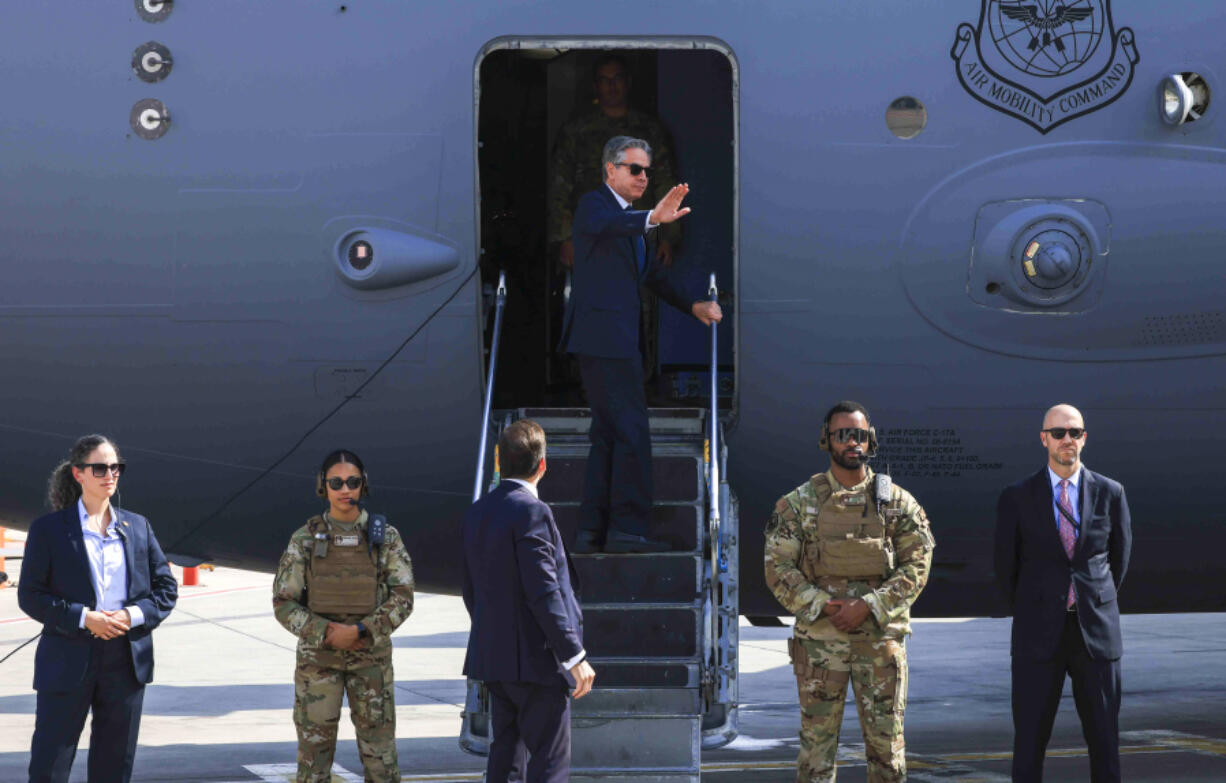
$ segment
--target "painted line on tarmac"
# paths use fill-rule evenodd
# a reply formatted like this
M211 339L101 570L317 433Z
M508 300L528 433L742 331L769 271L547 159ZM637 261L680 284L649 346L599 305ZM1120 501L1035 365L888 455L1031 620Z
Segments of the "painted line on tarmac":
M1007 783L1011 779L1006 775L965 766L970 763L1010 761L1012 752L978 752L915 756L907 759L909 777L919 783ZM1120 748L1121 755L1192 753L1226 757L1226 740L1173 731L1153 730L1122 733L1128 739L1150 739L1152 744L1127 745ZM795 769L795 760L710 762L701 765L702 773L711 774ZM296 764L263 764L243 766L265 783L292 783L296 774ZM483 772L444 772L401 776L402 783L446 783L450 781L481 781ZM862 755L853 755L863 747L840 745L838 764L842 767L858 767L867 765ZM362 777L334 764L332 771L334 783L361 783ZM1048 749L1048 757L1073 758L1089 756L1085 748Z
M246 770L256 775L265 783L292 783L296 780L297 766L296 762L288 764L272 764L244 765ZM363 777L350 772L335 763L331 770L332 783L363 783Z

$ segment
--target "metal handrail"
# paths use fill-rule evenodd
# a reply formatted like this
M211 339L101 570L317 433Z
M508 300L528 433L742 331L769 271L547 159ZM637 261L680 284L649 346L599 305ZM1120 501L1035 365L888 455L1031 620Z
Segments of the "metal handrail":
M716 664L719 637L718 582L721 543L720 538L720 461L718 402L718 348L717 323L712 323L710 327L711 333L710 388L708 484L708 494L710 505L708 527L711 569L710 574L711 636L711 664ZM718 292L715 275L712 271L709 280L708 296L710 301L718 301Z
M476 470L473 491L473 503L481 497L486 452L490 425L490 416L503 313L507 295L505 271L500 271L498 286L496 290L496 303L495 316L485 391Z

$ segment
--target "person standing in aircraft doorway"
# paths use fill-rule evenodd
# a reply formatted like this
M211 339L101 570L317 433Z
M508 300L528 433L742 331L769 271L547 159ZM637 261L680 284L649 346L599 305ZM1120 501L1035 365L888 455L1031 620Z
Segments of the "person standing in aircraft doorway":
M565 123L560 129L553 149L549 174L547 236L551 247L557 247L559 265L570 270L574 260L573 221L579 198L602 184L604 177L600 157L605 143L616 135L644 139L652 149L652 174L642 198L649 204L658 203L677 182L671 135L659 119L632 106L633 80L628 60L616 52L606 52L596 60L592 69L592 89L596 105ZM641 289L642 358L645 378L651 378L656 368L658 352L659 301L649 287ZM682 239L681 222L662 225L654 232L654 254L657 262L666 268L672 265Z
M337 450L325 457L317 476L316 493L328 501L328 509L294 532L279 564L273 587L273 603L276 619L298 638L293 716L298 735L298 783L330 783L342 699L347 694L367 783L398 783L401 778L395 741L395 710L391 634L413 612L414 582L411 561L397 530L380 515L370 515L358 502L369 495L369 478L359 457L349 450Z

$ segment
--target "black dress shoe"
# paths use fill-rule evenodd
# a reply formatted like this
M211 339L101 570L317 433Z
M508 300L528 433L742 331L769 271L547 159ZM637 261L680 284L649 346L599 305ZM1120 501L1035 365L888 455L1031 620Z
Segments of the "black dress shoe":
M672 547L668 543L649 539L645 537L621 532L611 528L608 532L603 551L607 553L650 553L671 551Z
M575 554L593 554L600 553L602 542L599 534L595 531L580 529L577 533L575 541L571 548L571 552Z

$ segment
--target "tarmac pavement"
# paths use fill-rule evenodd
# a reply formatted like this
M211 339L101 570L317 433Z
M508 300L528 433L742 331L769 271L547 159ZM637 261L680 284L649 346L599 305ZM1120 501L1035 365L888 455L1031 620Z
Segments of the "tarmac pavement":
M296 743L291 717L294 640L271 616L271 575L230 569L200 572L202 585L182 588L178 607L155 633L156 680L147 690L134 779L142 783L249 783L293 780ZM1226 781L1226 614L1125 616L1124 620L1122 736L1124 778L1131 782ZM1008 619L918 620L909 647L911 671L907 729L910 781L1007 782L1012 734L1009 694ZM394 636L398 745L404 781L479 781L485 760L460 751L457 741L465 684L460 672L469 623L460 598L419 593L413 615ZM741 622L740 736L730 746L703 754L703 775L714 781L793 781L799 704L786 650L787 628L755 628ZM25 781L35 704L32 684L34 644L0 664L0 783ZM1088 781L1088 762L1070 693L1066 690L1048 755L1046 781ZM14 589L0 589L0 659L39 631L19 610ZM853 705L849 701L840 748L840 781L865 781L863 746ZM342 716L334 781L363 780L348 714ZM84 783L88 724L70 781ZM20 579L19 561L9 559L8 573Z

